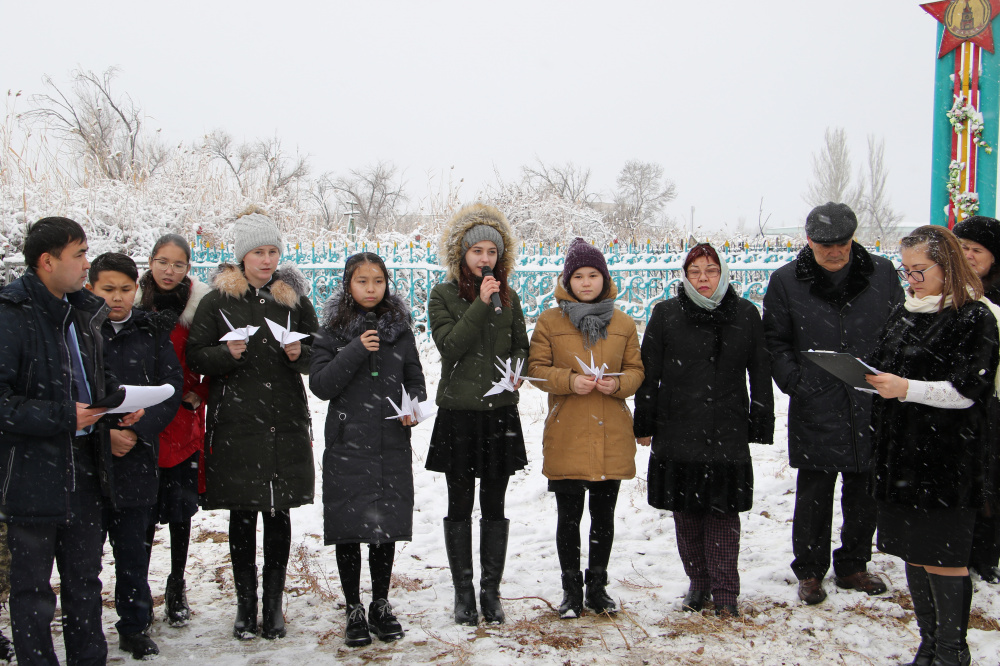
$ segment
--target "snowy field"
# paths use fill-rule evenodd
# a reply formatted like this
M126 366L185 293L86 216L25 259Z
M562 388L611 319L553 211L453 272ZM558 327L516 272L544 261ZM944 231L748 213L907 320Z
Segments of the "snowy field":
M447 508L444 476L422 469L432 426L428 421L414 428L416 504L413 542L399 545L390 599L408 635L399 642L354 649L343 647L344 609L333 548L322 546L321 487L315 504L292 511L293 543L285 601L288 636L282 640L238 642L231 637L235 603L227 538L227 512L201 512L195 516L187 580L193 619L187 627L172 628L163 623L162 593L169 568L168 533L158 530L150 576L156 606L153 636L162 651L158 661L171 664L255 665L366 664L508 664L516 661L567 666L583 664L890 664L909 659L919 641L900 560L877 553L871 568L887 575L890 591L879 598L837 588L829 576L825 582L829 599L819 606L805 606L797 599L794 575L790 569L794 471L786 464L786 398L776 390L778 420L775 446L753 446L756 485L754 509L744 514L740 561L742 618L728 621L678 610L688 584L677 554L671 514L647 506L644 481L649 449L638 450L638 478L621 486L609 591L623 609L615 619L592 616L560 621L553 610L561 600L560 574L555 547L556 507L541 471L541 436L545 413L545 394L533 388L522 388L520 408L530 464L510 481L507 505L511 525L508 561L501 591L508 618L506 626L457 627L452 620L452 589L440 524ZM976 664L1000 664L1000 589L976 579L969 641ZM105 631L109 640L110 663L130 663L131 657L118 649L113 604L114 569L109 547L104 569ZM424 344L422 352L430 395L434 395L441 366L432 345ZM322 433L327 403L311 399L315 433ZM366 552L363 548L362 601L370 602ZM318 465L324 442L315 442ZM54 630L61 655L61 635L57 624Z

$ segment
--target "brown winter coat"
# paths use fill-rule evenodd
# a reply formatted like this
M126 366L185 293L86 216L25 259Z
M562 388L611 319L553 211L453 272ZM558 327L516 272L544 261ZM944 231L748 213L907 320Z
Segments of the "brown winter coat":
M636 326L631 317L616 308L607 327L607 338L598 340L592 348L585 349L583 336L561 309L557 307L546 310L539 317L531 340L527 375L547 381L533 383L536 387L550 394L548 400L549 412L545 423L543 439L543 474L551 480L574 479L594 481L632 479L635 475L636 443L632 433L632 417L625 400L633 395L642 383L644 375ZM618 391L608 396L595 389L587 395L575 394L572 387L574 379L582 373L577 357L589 364L592 351L595 367L607 363L607 372L621 372ZM555 291L557 301L577 301L559 282ZM607 298L617 297L617 290L613 282Z

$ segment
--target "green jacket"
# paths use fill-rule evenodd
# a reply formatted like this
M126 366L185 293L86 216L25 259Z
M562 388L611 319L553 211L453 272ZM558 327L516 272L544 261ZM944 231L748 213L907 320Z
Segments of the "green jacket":
M511 308L506 308L498 315L477 296L471 304L460 297L456 281L437 284L431 292L428 314L433 339L441 355L442 374L435 403L445 409L482 411L518 404L518 392L504 392L487 398L483 397L502 376L495 365L509 358L527 359L529 344L523 312L516 292L510 289Z
M202 299L194 317L187 348L187 363L192 370L209 377L205 455L206 491L201 500L206 509L255 510L282 510L313 502L315 484L310 413L301 374L309 371L312 337L303 339L301 355L295 362L290 361L271 333L265 318L285 326L291 313L291 331L314 334L318 327L317 316L304 290L305 281L294 267L281 266L270 284L258 290L249 286L238 267L225 265L213 281L213 290ZM230 331L220 312L236 327L259 326L242 357L235 360L220 337Z

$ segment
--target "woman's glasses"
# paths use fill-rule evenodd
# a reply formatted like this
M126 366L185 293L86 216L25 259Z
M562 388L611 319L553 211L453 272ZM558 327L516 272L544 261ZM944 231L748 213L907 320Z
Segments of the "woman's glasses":
M151 263L161 270L166 270L169 265L177 273L186 271L189 265L188 263L180 262L176 262L172 263L163 258L156 258L158 259L153 259Z
M695 280L700 278L703 274L709 278L715 278L721 276L721 268L712 266L702 271L699 269L691 269L686 272L686 275L689 280Z
M923 282L925 278L924 273L931 268L939 265L936 263L921 270L914 270L910 271L903 268L897 268L896 272L900 279L906 281L910 281L918 283Z

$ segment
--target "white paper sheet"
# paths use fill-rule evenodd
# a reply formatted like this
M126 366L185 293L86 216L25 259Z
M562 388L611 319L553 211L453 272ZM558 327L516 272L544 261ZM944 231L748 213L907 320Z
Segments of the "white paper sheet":
M126 394L123 402L120 406L108 410L106 414L127 414L156 405L172 397L175 391L173 386L165 384L158 386L143 386L123 385Z
M291 329L290 314L289 312L288 317L287 325L283 326L265 317L265 322L280 345L283 349L287 345L308 337L308 334L293 332Z

